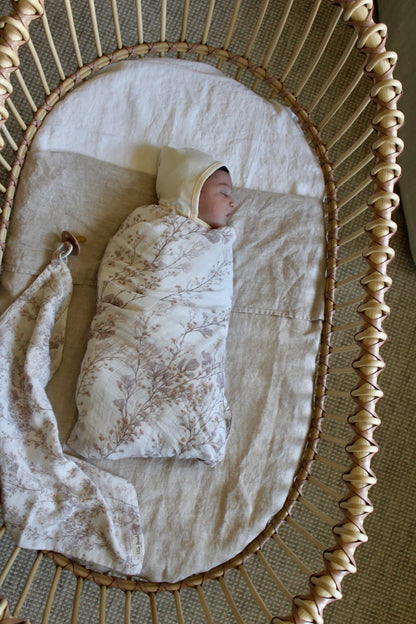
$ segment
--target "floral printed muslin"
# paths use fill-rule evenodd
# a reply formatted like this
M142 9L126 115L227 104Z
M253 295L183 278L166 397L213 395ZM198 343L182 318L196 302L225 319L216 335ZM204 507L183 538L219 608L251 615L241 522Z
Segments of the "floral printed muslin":
M138 208L126 219L108 245L102 260L98 276L97 309L92 323L86 352L78 380L77 394L78 420L68 440L70 447L82 456L88 458L166 457L175 456L186 459L198 459L212 465L223 459L231 423L231 414L225 395L225 345L231 309L233 281L232 266L232 246L235 236L232 228L209 229L203 225L156 205Z
M35 281L0 317L0 448L1 462L0 477L4 518L7 527L18 545L30 549L46 549L65 553L84 563L129 574L139 574L143 559L143 540L136 492L131 484L122 478L114 476L87 463L64 454L60 442L56 419L45 388L60 363L65 333L67 312L72 292L72 279L68 268L58 253Z

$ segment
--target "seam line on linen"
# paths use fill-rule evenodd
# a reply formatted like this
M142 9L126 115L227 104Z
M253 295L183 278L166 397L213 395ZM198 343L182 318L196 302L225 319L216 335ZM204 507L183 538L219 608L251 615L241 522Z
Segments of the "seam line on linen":
M309 316L304 316L290 313L279 312L278 310L263 308L240 307L232 308L231 312L235 314L261 315L268 316L273 316L282 318L286 318L295 320L312 321L322 321L323 319L319 316L313 318Z

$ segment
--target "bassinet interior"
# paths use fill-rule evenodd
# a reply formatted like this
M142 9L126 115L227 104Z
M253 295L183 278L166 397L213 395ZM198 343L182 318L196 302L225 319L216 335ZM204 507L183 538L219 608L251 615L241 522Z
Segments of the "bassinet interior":
M212 2L193 11L186 1L181 14L162 1L160 13L142 3L113 2L97 13L93 2L71 6L69 2L52 4L17 2L12 17L4 19L2 57L4 102L2 132L5 144L1 159L4 197L1 236L4 245L16 187L29 145L48 110L77 84L111 63L155 54L209 62L264 97L282 99L297 116L319 160L325 180L328 241L324 324L315 384L315 405L301 463L284 505L265 528L239 555L209 571L174 583L151 583L134 579L115 578L86 569L55 553L27 553L11 546L2 576L15 618L21 613L33 619L41 609L43 622L52 621L66 600L74 622L83 617L89 597L95 602L101 623L122 611L126 622L147 616L152 623L175 617L178 622L200 621L271 621L320 622L326 604L341 597L341 578L355 570L354 551L366 538L362 523L372 508L367 492L375 480L369 464L377 449L372 434L379 421L374 408L381 393L376 379L383 366L378 350L386 338L381 324L388 311L383 298L390 281L385 271L392 254L388 242L395 229L389 215L399 201L393 191L399 171L395 160L402 147L395 134L402 120L395 107L401 86L391 77L396 55L385 51L386 28L373 22L371 1L233 3ZM64 16L70 34L61 40L53 35ZM74 51L71 59L66 51L70 37ZM83 26L91 23L91 34L88 39ZM42 583L54 568L53 579ZM339 53L341 39L346 47Z

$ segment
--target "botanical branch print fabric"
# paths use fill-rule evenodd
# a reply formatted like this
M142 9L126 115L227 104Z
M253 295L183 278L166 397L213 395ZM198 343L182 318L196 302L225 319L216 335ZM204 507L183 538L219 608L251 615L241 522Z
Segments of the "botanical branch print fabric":
M139 574L143 558L142 533L136 493L132 485L124 479L114 476L83 461L68 457L62 451L55 416L45 390L46 385L60 363L65 331L67 311L72 291L71 275L64 261L56 254L52 261L34 282L0 317L0 435L1 469L0 473L4 519L17 544L25 548L59 551L83 562L130 574Z
M98 276L98 302L78 382L77 399L79 418L68 441L71 448L86 458L166 457L195 458L212 465L223 459L232 416L224 393L225 344L232 301L232 247L235 232L229 227L211 229L159 206L153 205L138 208L129 216L109 243L102 260Z

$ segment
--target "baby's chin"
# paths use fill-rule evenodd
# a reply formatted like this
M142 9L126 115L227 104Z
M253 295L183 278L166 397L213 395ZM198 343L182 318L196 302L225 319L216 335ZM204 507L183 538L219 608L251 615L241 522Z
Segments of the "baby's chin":
M209 223L205 222L213 229L218 229L224 227L226 227L228 223L228 219L226 222L222 223L218 223L212 224L214 223Z
M209 222L205 221L211 228L216 229L227 226L231 218L231 216L232 215L224 217L221 221L213 222Z

